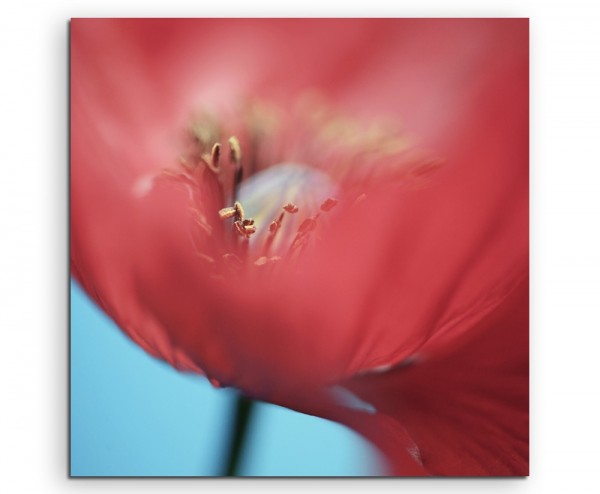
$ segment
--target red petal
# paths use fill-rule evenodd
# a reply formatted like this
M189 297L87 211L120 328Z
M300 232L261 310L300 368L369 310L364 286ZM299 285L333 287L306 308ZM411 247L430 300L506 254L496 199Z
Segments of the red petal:
M493 66L493 80L474 78L470 117L458 120L460 132L440 171L421 180L417 177L403 186L391 186L367 192L367 198L330 228L330 238L325 234L320 250L303 266L302 275L295 280L297 298L321 316L321 325L328 330L314 336L325 353L347 355L347 374L373 367L400 362L434 336L452 339L470 327L463 322L468 318L474 325L498 304L528 270L528 87L527 46L524 42L510 60L504 59L500 68ZM486 58L481 65L491 69ZM514 32L510 23L507 35ZM526 25L521 24L526 35Z
M423 348L416 359L385 373L355 379L346 386L379 410L376 416L352 415L347 421L376 442L390 461L395 475L413 475L420 465L428 475L474 476L523 476L528 475L529 430L528 411L528 286L526 278L497 308L451 345L432 343ZM407 433L418 447L418 462L405 456L407 445L398 439Z
M421 450L426 472L524 472L522 449L506 438L515 436L505 417L523 417L523 379L519 377L514 396L500 376L513 370L512 353L499 354L486 373L478 354L491 358L490 346L499 345L500 323L514 324L506 333L505 345L523 347L524 322L499 317L528 267L528 152L527 24L524 20L434 21L269 21L265 20L143 21L75 20L72 25L72 263L74 275L120 326L148 351L184 369L203 370L250 393L301 408L312 407L301 393L380 365L395 365L416 352L430 357L420 366L373 379L374 396L356 387L390 418L354 425L374 439L390 457L405 466L410 441L398 426L400 419ZM142 195L133 193L143 173L163 168L177 158L176 134L197 103L221 106L249 93L284 100L308 85L318 85L349 108L376 114L385 109L406 115L406 124L447 161L437 176L417 178L406 185L367 190L367 198L352 210L340 200L338 220L325 233L316 255L300 260L299 273L275 278L216 283L189 241L193 226L186 193L167 184ZM397 401L397 391L386 397L392 387L415 399L414 409ZM221 208L208 199L197 207L207 216ZM405 448L402 452L385 438L390 427ZM438 402L428 389L449 401L448 411L437 410ZM460 444L461 458L453 463L450 444ZM482 370L472 381L464 379L468 369ZM484 432L485 448L479 433L471 433L471 422ZM432 413L430 434L421 413ZM505 455L497 465L492 459L499 450ZM302 35L310 27L310 40Z

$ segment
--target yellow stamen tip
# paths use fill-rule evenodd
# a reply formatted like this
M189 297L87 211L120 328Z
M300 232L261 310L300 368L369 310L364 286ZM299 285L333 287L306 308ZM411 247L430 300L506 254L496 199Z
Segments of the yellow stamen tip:
M224 220L236 216L238 211L235 207L227 207L222 209L218 212L220 219Z
M234 164L238 165L241 163L242 157L241 147L238 140L235 136L231 136L228 141L230 152L230 159Z
M238 219L241 221L243 221L245 217L245 213L241 203L238 201L237 200L234 204L234 208L236 209L238 215Z

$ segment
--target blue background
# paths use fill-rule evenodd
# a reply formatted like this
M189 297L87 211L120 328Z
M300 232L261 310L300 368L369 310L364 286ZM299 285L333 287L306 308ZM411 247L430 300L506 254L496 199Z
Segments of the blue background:
M167 365L149 356L129 340L104 313L99 310L75 283L71 283L71 476L204 476L219 475L223 467L229 434L229 423L236 395L234 391L214 389L203 377L179 373ZM358 435L341 425L260 402L254 413L240 474L254 476L335 476L378 475L375 450Z

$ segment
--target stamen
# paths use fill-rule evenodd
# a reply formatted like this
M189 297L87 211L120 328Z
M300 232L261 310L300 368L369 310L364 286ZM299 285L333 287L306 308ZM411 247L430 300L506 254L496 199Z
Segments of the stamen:
M318 213L314 216L306 219L300 224L296 235L289 249L288 253L290 256L293 252L306 244L311 233L311 232L315 230L317 225L317 221L321 214L322 213ZM337 205L337 200L333 198L329 198L321 204L320 208L322 212L327 212Z
M269 255L275 252L296 260L302 251L318 241L325 222L321 217L337 206L338 201L328 195L336 193L337 187L331 177L343 179L348 174L353 181L370 180L375 171L405 167L408 171L407 176L418 175L429 168L424 161L427 155L408 154L407 137L394 125L376 122L366 127L358 121L340 116L321 96L313 95L293 109L289 125L278 112L257 113L253 106L246 110L247 123L243 131L244 157L239 139L234 135L219 143L225 137L216 117L208 113L199 115L196 123L190 125L185 154L180 159L182 169L174 177L185 184L191 200L195 201L199 189L203 194L202 179L210 181L210 192L218 188L214 198L220 206L233 204L218 211L219 218L228 223L222 228L214 228L207 218L197 213L193 234L202 236L202 242L195 240L199 257L208 264L216 264L215 268L233 266L238 270L246 266L265 266L282 258ZM208 237L220 236L225 233L223 247L225 254L222 261L203 252ZM289 219L282 225L285 214L297 214L300 208L288 201L278 211L273 208L287 200L297 201L309 217L303 214ZM258 227L252 218L246 218L244 209L238 199L243 200L249 214L254 215L262 230L253 241L252 250L249 245L250 237L257 232ZM364 193L342 204L353 208L367 197ZM144 185L138 195L146 194L152 185L151 181ZM216 176L209 176L199 167L202 162ZM316 144L307 146L304 138L306 133ZM388 167L390 155L400 164ZM301 163L314 161L316 166L310 168ZM282 161L292 156L302 162ZM228 157L220 156L226 150L220 146L228 146ZM320 170L319 163L327 166L326 172ZM385 158L384 166L373 167ZM270 268L263 268L262 273L269 272ZM270 142L267 147L261 141Z
M245 213L242 204L236 200L233 206L224 208L219 211L219 217L223 220L233 218L232 230L234 237L234 243L231 245L237 245L236 251L240 255L242 259L247 260L249 248L249 238L258 231L253 218L245 218ZM318 220L322 213L327 212L334 208L338 202L336 199L330 197L323 202L320 206L320 211L312 217L307 218L302 221L288 250L288 255L294 254L306 245L313 231L316 230ZM271 222L268 227L269 231L263 247L261 255L253 264L260 266L266 264L269 259L268 255L278 231L281 229L282 223L286 213L291 214L296 214L300 209L290 201L282 206L283 210L276 219ZM241 237L241 243L235 241Z
M201 160L205 165L208 168L214 173L216 174L220 172L219 163L220 145L219 143L215 143L212 150L211 154L205 153L201 156Z
M275 220L270 223L269 228L269 234L265 242L263 249L263 256L267 255L271 247L274 240L275 236L280 229L281 228L283 219L286 212L293 214L297 213L300 209L294 204L288 201L282 208L284 212L280 213L279 217Z
M337 205L337 200L333 198L329 198L321 204L320 209L325 212L329 211L334 207Z
M288 254L292 254L301 245L305 244L307 237L310 232L316 228L316 221L320 215L318 214L313 218L308 218L304 220L301 224L291 245L289 249Z
M256 231L256 227L252 218L245 219L244 210L240 202L236 201L233 207L222 208L219 212L219 217L223 220L234 218L234 221L232 226L233 236L233 246L238 245L237 250L241 257L246 260L248 256L249 246L249 239ZM237 241L238 236L243 238L240 245Z
M237 198L238 194L238 189L243 179L242 155L240 143L236 137L232 135L228 141L230 152L229 156L230 162L234 165L233 184L233 199Z
M298 233L300 233L304 234L315 229L316 227L316 219L317 219L319 215L318 215L314 218L308 218L303 221L300 226L298 230Z
M211 163L217 170L219 166L220 152L221 145L218 142L213 145L213 147L211 151Z
M237 216L238 213L236 208L234 207L227 207L222 209L218 212L220 219L223 220L231 218Z
M249 234L242 239L240 243L239 250L241 257L245 263L247 263L249 255L249 238L251 234Z
M293 214L298 212L298 207L292 203L288 203L284 205L283 208L286 212Z
M230 161L234 164L239 166L241 163L242 155L241 151L241 147L238 140L235 136L229 138L228 142L230 150Z
M240 202L236 201L233 207L228 207L224 208L219 211L219 217L223 220L235 217L236 221L244 221L244 210Z
M235 208L238 214L238 217L237 217L239 221L244 221L245 215L244 210L240 202L238 201L237 200L234 204L234 208Z
M253 225L253 221L244 220L243 222L239 221L234 221L234 226L238 234L243 237L247 239L256 232L256 226Z
M243 219L243 209L241 209L241 205L239 205L239 209L238 211L240 216L234 223L234 227L239 235L248 238L256 232L256 227L253 219Z
M274 235L279 229L281 226L281 222L283 218L283 213L281 213L278 219L271 222L269 226L269 232Z

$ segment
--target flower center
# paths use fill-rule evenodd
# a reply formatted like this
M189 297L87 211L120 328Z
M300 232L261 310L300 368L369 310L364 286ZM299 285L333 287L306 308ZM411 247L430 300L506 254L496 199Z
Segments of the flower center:
M325 231L325 224L341 214L348 212L372 190L398 180L422 184L440 161L429 153L414 148L410 138L394 123L359 121L340 116L320 98L299 98L297 103L286 109L251 102L234 114L220 118L204 113L196 117L189 129L187 145L178 170L166 171L165 175L184 185L193 204L191 208L194 222L192 237L196 253L211 266L213 277L219 278L231 271L241 273L248 267L260 269L296 259L316 244ZM241 138L231 137L224 143L223 136L234 134ZM332 212L339 200L342 205ZM228 124L226 134L223 125L224 121Z
M322 214L328 212L336 206L337 200L331 197L335 188L331 180L322 172L304 165L288 163L273 166L252 176L247 180L241 182L241 149L237 139L233 137L229 139L230 153L230 161L234 168L234 182L235 200L232 206L222 208L219 212L220 220L231 224L233 252L224 254L239 264L249 261L256 266L262 266L280 261L285 258L293 258L306 248L314 234ZM213 153L209 168L216 173L218 169L218 157L215 161ZM217 143L212 149L221 149Z

